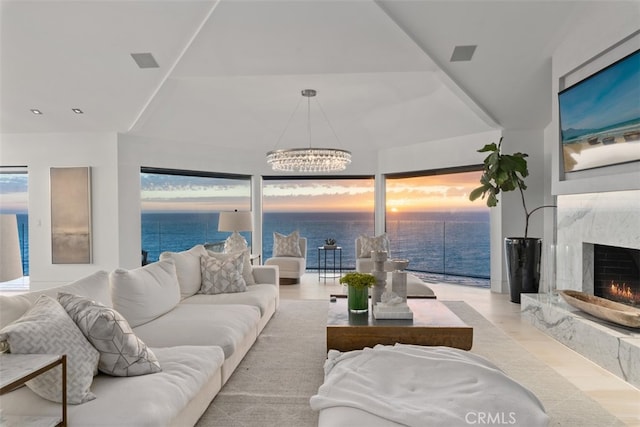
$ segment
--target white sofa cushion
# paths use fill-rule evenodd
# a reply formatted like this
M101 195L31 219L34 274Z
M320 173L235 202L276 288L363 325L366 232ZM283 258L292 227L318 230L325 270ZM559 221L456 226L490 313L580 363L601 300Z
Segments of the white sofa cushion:
M219 375L224 359L224 354L220 348L205 346L180 346L167 348L152 348L163 367L163 371L156 374L124 378L101 375L95 376L92 388L97 398L81 405L68 405L68 426L105 426L152 427L172 425L182 425L175 423L176 418L193 400L205 398L209 402L213 396L203 395L202 390ZM45 401L26 388L22 388L2 396L4 414L19 415L60 416L60 404ZM212 392L219 390L221 381L218 377L218 388Z
M173 259L165 259L133 270L117 269L110 274L113 306L118 312L124 316L132 327L142 325L166 313L175 307L180 302L180 291Z
M33 305L40 295L47 295L55 299L58 292L64 292L89 298L102 304L108 307L113 307L109 283L109 274L106 270L97 272L65 285L40 291L35 291L13 296L6 296L0 295L0 327L3 327L19 318Z
M180 304L238 304L251 305L259 308L262 317L269 309L278 303L279 297L278 287L270 284L258 284L247 286L246 292L236 293L229 293L213 295L197 294L183 300Z
M181 303L169 312L149 323L134 328L134 332L148 345L152 347L166 347L180 345L191 345L218 346L222 348L226 358L230 357L247 336L253 335L253 339L257 338L257 327L260 321L260 310L256 307L245 305L221 305L187 304Z
M177 252L164 252L160 254L160 260L164 260L170 258L174 260L178 282L180 286L180 290L182 298L188 297L197 293L201 286L201 269L200 260L201 256L207 253L203 245L197 245L187 251Z
M289 235L283 235L274 231L273 236L274 242L273 247L273 257L301 257L303 256L300 249L299 235L298 231L294 231Z
M161 371L158 360L151 350L133 332L125 318L115 310L89 299L65 293L58 293L58 300L78 327L89 341L100 353L98 368L101 372L114 376L134 376L155 373Z
M11 353L18 354L67 354L67 402L71 404L79 404L96 398L90 390L94 376L97 372L99 353L88 341L61 305L54 299L43 294L28 311L20 318L0 331L0 341L7 342ZM45 399L57 402L62 402L62 392L61 365L25 383L31 390Z
M243 277L242 272L244 268L243 255L241 251L224 258L220 258L206 254L200 257L201 266L202 284L198 293L212 295L225 293L246 292L246 283Z

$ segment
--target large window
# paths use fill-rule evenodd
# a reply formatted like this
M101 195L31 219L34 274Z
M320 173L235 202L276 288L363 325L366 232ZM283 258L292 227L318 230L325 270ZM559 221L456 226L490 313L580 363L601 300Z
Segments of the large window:
M265 177L263 187L263 253L264 259L271 257L273 244L273 233L289 234L297 229L301 236L307 238L308 245L307 258L307 269L317 269L317 248L323 245L326 238L334 238L342 249L342 268L355 269L355 239L361 234L372 235L374 230L374 177L324 178L320 177L274 178Z
M393 258L405 258L410 260L409 270L444 275L488 279L490 275L490 261L489 257L490 239L489 211L483 200L469 201L468 196L471 190L479 185L480 171L476 170L468 171L440 171L430 175L426 172L420 176L388 176L386 180L386 230L391 240L391 253Z
M188 249L197 244L216 243L224 241L230 233L217 231L219 212L232 210L247 211L251 210L251 178L246 176L225 175L191 171L141 168L142 250L146 252L147 262L157 261L162 251L180 251ZM241 232L249 244L251 244L251 233Z
M16 214L18 226L18 231L23 268L23 276L29 276L29 243L28 220L28 176L26 167L0 167L0 214Z

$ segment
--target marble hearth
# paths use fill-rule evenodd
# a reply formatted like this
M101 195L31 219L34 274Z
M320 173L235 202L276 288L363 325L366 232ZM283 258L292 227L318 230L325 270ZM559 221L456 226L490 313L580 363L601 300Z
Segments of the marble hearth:
M523 294L521 300L522 316L539 329L575 351L636 387L640 388L640 331L616 325L600 320L569 305L559 295L541 294Z
M567 304L554 290L569 289L594 294L594 262L593 249L597 244L634 249L640 249L640 190L599 193L566 195L558 195L556 215L556 245L544 247L548 254L556 254L545 266L546 289L552 293L542 294L527 294L522 296L521 308L523 317L552 337L633 385L640 388L640 330L618 326L596 318Z

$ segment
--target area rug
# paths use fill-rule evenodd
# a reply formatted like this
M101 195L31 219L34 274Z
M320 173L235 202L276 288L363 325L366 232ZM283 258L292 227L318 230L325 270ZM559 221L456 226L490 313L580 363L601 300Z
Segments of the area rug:
M252 348L198 422L197 427L317 427L318 414L310 409L309 400L323 381L323 364L326 357L326 318L329 301L313 300L281 300L281 305ZM534 392L542 402L551 418L551 426L621 426L625 425L594 401L510 338L464 302L454 301L442 301L465 322L474 327L474 341L472 351L489 359L514 379Z

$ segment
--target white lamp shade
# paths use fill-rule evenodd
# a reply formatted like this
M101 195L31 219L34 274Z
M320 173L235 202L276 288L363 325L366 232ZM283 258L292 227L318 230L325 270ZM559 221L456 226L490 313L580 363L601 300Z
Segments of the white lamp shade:
M252 212L246 211L238 212L237 210L232 212L220 212L219 219L218 231L234 232L235 231L252 231Z
M15 214L2 214L0 217L0 282L8 281L23 277L22 262L19 239L17 222L17 218Z

